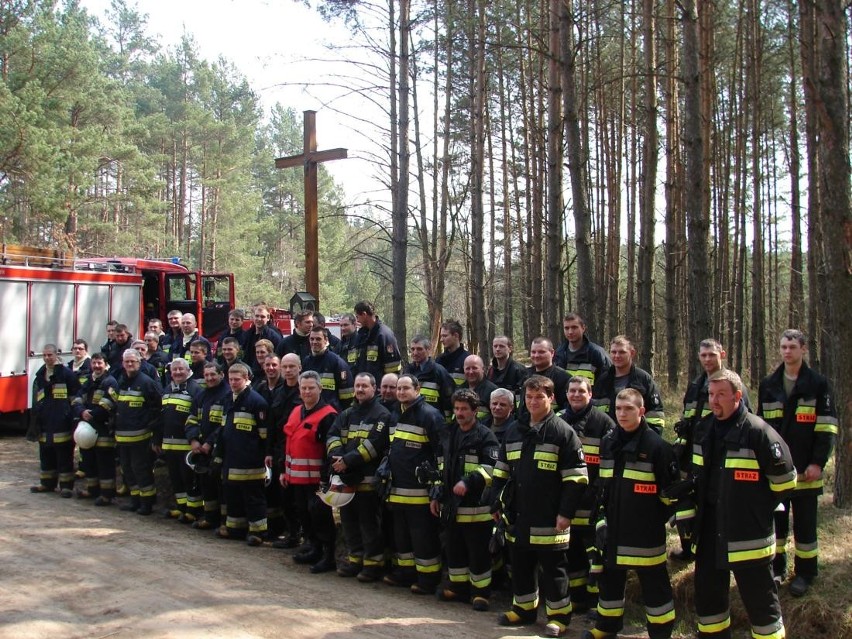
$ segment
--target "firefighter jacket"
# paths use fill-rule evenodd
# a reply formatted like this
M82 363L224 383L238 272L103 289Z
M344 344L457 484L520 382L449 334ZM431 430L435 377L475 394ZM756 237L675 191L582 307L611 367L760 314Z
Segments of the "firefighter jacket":
M89 410L92 416L89 422L96 430L99 437L97 446L106 445L114 446L113 427L112 421L116 406L113 398L117 387L117 383L114 377L107 372L97 378L91 376L72 401L72 409L76 419L82 419L82 414L85 410ZM101 437L108 441L101 442Z
M174 344L182 340L182 332L179 327L176 331L169 330L160 337L160 348L165 352L169 359L171 359L171 354Z
M252 326L247 332L245 339L243 350L243 358L245 363L254 371L260 368L262 371L262 362L257 362L255 347L256 343L262 339L269 340L272 344L276 353L282 340L281 334L269 325L264 325L262 329L258 330L256 326Z
M491 492L492 476L499 452L499 445L496 438L489 428L477 421L470 430L464 432L455 421L448 425L444 432L438 457L438 469L441 474L440 482L443 487L441 500L442 508L447 508L453 501L454 521L458 523L486 522L491 520ZM467 485L467 493L461 499L453 493L453 487L461 480Z
M285 442L285 475L288 484L307 485L315 485L327 479L327 473L325 453L327 436L337 413L335 408L321 399L314 407L307 409L304 405L296 407L292 412L284 428Z
M339 344L333 350L352 368L356 364L358 352L356 347L357 337L357 330L347 337L341 339ZM377 379L377 383L381 382Z
M275 349L275 353L280 357L290 353L296 354L303 361L312 354L309 341L309 334L302 334L294 330L294 332L282 339Z
M230 387L224 381L213 387L205 387L201 393L194 397L192 403L185 427L185 436L188 441L196 440L203 444L207 443L214 448L224 420L224 409L225 399L231 395Z
M579 376L586 378L593 387L598 376L604 371L608 370L612 363L606 351L600 346L592 342L584 334L583 344L577 351L571 351L567 340L563 341L556 349L554 355L554 364L564 369L570 377Z
M763 379L759 387L758 406L757 413L779 433L789 447L797 472L802 474L810 463L824 468L832 453L838 432L838 420L831 391L827 379L809 367L803 362L793 389L789 397L785 394L783 382L784 365L779 366L771 375ZM823 488L823 478L807 483L800 476L796 488L796 494L821 493Z
M504 368L500 369L499 364L496 358L492 358L491 363L486 373L486 378L498 387L505 388L511 391L517 396L527 376L527 369L516 361L510 355Z
M661 433L665 423L665 416L660 392L650 374L632 364L625 388L631 388L637 390L642 395L645 409L645 420L657 433ZM593 389L593 404L612 418L615 416L615 401L618 393L615 388L616 376L615 366L611 366L600 374Z
M341 456L348 469L339 475L344 483L350 486L357 486L358 491L375 491L374 474L378 465L385 455L389 446L390 414L379 400L378 395L373 398L363 403L355 403L337 416L328 432L326 443L327 457Z
M405 366L404 372L415 376L421 384L420 394L425 401L440 411L447 417L452 414L452 404L451 397L456 388L453 380L446 369L430 357L421 364L412 362Z
M139 372L144 374L154 381L158 386L158 387L162 392L162 383L156 368L147 360L143 358L140 363L140 370ZM127 374L122 365L112 373L119 384L127 377Z
M665 496L666 489L679 478L679 470L672 447L654 431L643 417L639 428L629 434L618 426L602 438L601 446L599 495L595 497L602 506L602 511L593 515L594 522L606 521L605 547L602 549L605 567L637 570L666 564L666 524L672 513L672 500Z
M587 470L583 460L582 445L574 430L551 411L537 427L530 424L528 416L515 422L510 428L500 449L493 475L493 493L496 498L491 511L502 511L507 524L507 539L522 546L546 550L562 550L568 548L570 528L559 533L555 528L558 515L574 520L584 489L588 482Z
M134 338L132 334L128 333L128 337L126 341L120 344L116 341L111 341L109 348L109 352L104 354L109 365L110 370L117 381L123 372L123 355L125 350L132 349L132 345Z
M311 354L303 360L302 371L315 371L321 376L322 398L338 412L351 404L354 397L353 380L350 368L338 355L328 349L317 355Z
M266 401L253 389L247 387L235 397L231 392L224 398L223 411L223 425L216 442L216 450L214 457L222 460L222 481L234 482L265 480L266 476L265 462L267 429L266 416L268 407Z
M401 369L401 358L396 339L392 331L376 317L376 324L370 330L366 326L359 328L357 335L357 355L352 370L353 376L362 373L371 373L375 379L378 386L385 373L399 373Z
M391 486L388 502L392 504L411 505L429 505L429 487L420 483L416 476L416 468L425 462L437 469L437 457L440 450L441 438L445 425L443 417L439 411L426 403L423 397L419 396L408 407L402 407L391 432L388 459L391 472Z
M80 387L78 376L65 366L57 362L49 376L47 366L42 366L38 371L33 382L33 411L40 429L39 442L46 445L61 444L71 442L73 431L71 401L78 392Z
M193 401L203 390L196 380L191 378L182 384L177 384L173 381L167 386L162 397L162 451L185 452L191 451L191 447L186 436L186 423L191 411Z
M498 388L495 384L484 378L475 388L470 387L469 382L466 382L463 387L468 388L476 393L479 399L479 406L476 415L479 421L485 420L490 414L490 397L492 392Z
M716 430L721 423L712 415L700 421L696 429L693 450L692 476L695 483L697 510L695 531L702 531L701 520L706 511L705 504L713 504L716 520L716 538L707 542L716 544L717 569L732 569L745 565L770 563L775 553L774 510L779 502L790 496L796 484L796 473L789 449L779 434L760 418L744 410L738 410L728 421L728 431L716 446ZM694 544L702 543L700 537L696 537Z
M80 388L84 385L91 375L92 372L91 367L91 359L87 356L79 365L75 367L73 359L67 364L68 369L77 375Z
M435 358L436 362L445 368L454 382L456 388L463 387L466 382L464 374L464 361L471 354L464 348L464 344L460 344L458 348L451 352L445 351Z
M506 421L499 425L495 425L493 421L493 416L489 415L482 423L489 428L496 438L499 444L502 445L505 439L505 436L515 422L515 418L510 414Z
M590 403L577 414L569 406L558 416L572 427L580 439L583 448L584 460L587 466L588 484L574 518L571 526L591 526L591 518L596 495L600 488L600 465L601 443L604 437L613 431L616 427L615 422L607 415L596 409Z
M166 378L166 368L169 361L169 355L161 349L159 349L151 354L147 360L147 362L157 371L157 381L163 384Z
M116 402L115 434L116 444L134 444L153 439L158 442L162 436L161 423L159 419L161 412L161 389L158 383L140 371L132 377L125 375L120 378L112 399Z

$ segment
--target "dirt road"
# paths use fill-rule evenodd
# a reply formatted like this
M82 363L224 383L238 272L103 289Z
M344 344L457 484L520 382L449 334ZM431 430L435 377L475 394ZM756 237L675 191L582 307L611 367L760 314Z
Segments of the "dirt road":
M113 508L97 508L87 501L59 498L58 494L30 495L29 488L38 478L37 448L20 437L2 437L0 443L0 639L154 638L309 639L405 638L410 639L537 637L544 624L520 629L503 629L496 624L496 614L508 604L508 595L500 592L492 602L492 613L475 613L466 605L444 603L378 584L362 584L330 574L312 576L305 567L293 564L288 552L267 547L249 548L244 543L223 541L170 520L125 513ZM575 618L570 637L578 637L588 622Z

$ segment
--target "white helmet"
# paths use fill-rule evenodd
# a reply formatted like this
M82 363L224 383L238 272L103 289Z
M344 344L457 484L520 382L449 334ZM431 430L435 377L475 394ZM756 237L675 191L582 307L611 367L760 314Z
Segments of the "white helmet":
M74 440L79 447L87 450L93 448L96 444L98 438L98 434L94 427L89 422L80 420L74 432Z
M186 453L185 462L196 474L206 474L210 472L210 457L204 453L198 452L194 452L190 450Z
M272 482L272 470L271 466L266 466L265 469L265 474L264 483L265 487L268 487Z
M338 475L333 475L328 488L324 491L318 491L318 495L323 502L330 507L335 507L339 508L346 505L351 502L355 495L356 488L345 484Z

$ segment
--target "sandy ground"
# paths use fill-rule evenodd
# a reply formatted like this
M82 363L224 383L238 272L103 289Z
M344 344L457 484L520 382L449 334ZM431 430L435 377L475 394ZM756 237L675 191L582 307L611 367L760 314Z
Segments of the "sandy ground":
M251 548L240 542L218 540L210 534L154 516L148 518L110 508L95 508L90 501L58 498L58 494L30 494L29 488L38 478L37 447L20 437L0 437L0 639L155 638L308 638L341 639L406 637L412 639L538 637L544 623L520 629L503 629L496 624L497 613L508 604L509 594L499 592L492 601L492 612L475 613L466 605L444 603L379 584L362 584L330 574L311 575L305 567L293 564L289 552L266 547ZM582 618L574 619L569 637L576 638L589 624Z

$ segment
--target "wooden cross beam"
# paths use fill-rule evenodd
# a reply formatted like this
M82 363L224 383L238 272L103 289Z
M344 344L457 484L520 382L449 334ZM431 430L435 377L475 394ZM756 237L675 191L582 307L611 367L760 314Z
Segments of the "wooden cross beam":
M280 169L303 165L304 169L305 229L305 289L319 300L318 220L318 196L317 165L322 162L347 158L347 149L339 148L321 151L317 151L316 130L316 111L306 110L304 114L304 137L303 154L275 159L275 168Z

